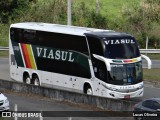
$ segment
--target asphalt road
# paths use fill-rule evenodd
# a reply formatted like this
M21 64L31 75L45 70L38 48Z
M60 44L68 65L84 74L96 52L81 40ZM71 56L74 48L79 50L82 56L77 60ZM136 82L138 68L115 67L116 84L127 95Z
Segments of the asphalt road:
M160 88L157 88L150 84L145 84L144 91L144 97L142 98L135 99L138 101L142 99L144 99L152 97L160 97ZM10 80L9 69L9 65L8 58L0 58L0 79L6 80ZM160 68L160 60L152 60L153 66L153 68ZM143 62L145 67L146 66L148 65L144 64L146 63L145 61Z
M14 107L16 103L17 105L18 111L49 111L52 113L50 114L55 114L54 111L59 111L57 112L64 111L79 111L77 112L85 111L87 114L87 111L96 110L98 109L96 108L83 105L74 104L67 102L60 102L43 97L38 96L34 96L30 94L15 93L15 92L6 91L5 93L4 91L4 95L7 96L10 101L10 105L11 107L10 111L14 111ZM107 120L132 120L134 119L130 117L124 118L125 117L121 118L115 117L117 118L109 117L74 117L71 119L68 118L70 117L46 117L42 120ZM18 120L39 120L39 118L22 118L18 118Z
M0 79L9 80L10 80L10 78L9 75L10 77L9 72L9 62L8 58L1 58L0 56ZM160 60L152 60L152 68L160 68ZM147 63L146 60L143 60L143 67L147 67Z
M152 62L152 68L160 68L160 60L151 60ZM141 61L143 62L143 67L146 68L147 68L147 61L145 60Z
M9 98L11 106L11 110L14 110L14 105L17 104L18 106L18 110L31 111L40 111L38 110L47 111L47 110L50 111L87 111L92 109L94 108L87 108L82 106L78 106L74 104L69 104L47 99L48 98L44 98L37 96L32 96L25 94L15 93L5 92L4 94ZM145 85L144 91L144 97L142 98L134 99L138 101L140 100L152 97L160 97L160 88L155 88L154 86L147 84L149 85ZM0 79L9 80L10 80L9 73L9 63L7 58L0 58ZM69 120L106 120L133 120L133 118L103 118L93 118L87 117L79 118L81 117L76 117ZM65 117L63 118L57 117L55 118L45 118L44 120L68 120L70 119ZM160 61L156 61L153 61L153 65L155 64L156 68L160 63ZM34 120L36 120L35 117ZM38 120L40 118L36 119ZM29 119L27 120L32 120L30 119ZM157 68L160 68L160 66L159 67ZM24 118L22 119L24 120Z

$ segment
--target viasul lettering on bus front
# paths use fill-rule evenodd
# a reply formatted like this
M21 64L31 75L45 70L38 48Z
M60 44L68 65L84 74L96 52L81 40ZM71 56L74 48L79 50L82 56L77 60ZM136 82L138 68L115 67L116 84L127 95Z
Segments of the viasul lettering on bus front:
M111 44L134 44L136 43L132 40L134 39L119 39L121 40L118 39L116 40L106 40L105 43L106 45Z

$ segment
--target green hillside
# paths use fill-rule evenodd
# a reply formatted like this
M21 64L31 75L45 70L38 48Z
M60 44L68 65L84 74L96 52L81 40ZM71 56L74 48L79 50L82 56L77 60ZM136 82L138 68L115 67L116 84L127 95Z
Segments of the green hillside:
M149 38L149 48L160 48L160 0L99 0L99 10L96 10L96 0L72 0L72 24L77 26L81 26L98 28L109 29L126 32L134 35L137 39L141 48L145 48L145 42L147 35ZM61 24L67 24L67 0L4 0L0 0L0 45L8 46L8 42L3 42L8 38L8 34L9 26L11 23L31 21L38 22L56 23Z

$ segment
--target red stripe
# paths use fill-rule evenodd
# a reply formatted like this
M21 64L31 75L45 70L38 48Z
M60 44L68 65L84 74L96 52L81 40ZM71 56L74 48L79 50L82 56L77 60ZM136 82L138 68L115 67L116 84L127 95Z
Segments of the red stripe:
M30 59L29 61L29 56L26 45L25 44L21 44L21 46L24 58L26 64L26 68L31 68Z
M24 46L24 44L21 44L22 51L24 59L26 66L27 69L28 67L28 65L26 60L27 60L25 53Z

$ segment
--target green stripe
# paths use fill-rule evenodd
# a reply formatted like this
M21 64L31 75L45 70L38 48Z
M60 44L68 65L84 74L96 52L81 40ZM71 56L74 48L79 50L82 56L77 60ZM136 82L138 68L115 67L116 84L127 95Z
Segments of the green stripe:
M19 44L13 41L12 40L12 44L15 57L17 65L17 66L22 67L24 67L24 65L21 53L20 49Z
M54 56L54 60L55 58L55 51L59 50L60 51L64 51L70 53L68 52L72 52L72 59L74 59L73 63L77 63L87 70L90 71L89 65L88 58L87 56L77 52L68 50L59 49L48 47L39 46L35 45L32 45L32 48L35 59L36 65L37 63L38 56L37 51L37 47L42 48L44 49L42 50L47 49L46 54L46 58L48 57L50 50L53 50ZM40 56L38 57L46 59L43 57L44 54L42 53L44 53L43 50ZM69 56L67 56L67 61L69 58ZM61 59L58 61L63 61ZM38 65L37 68L38 70Z

